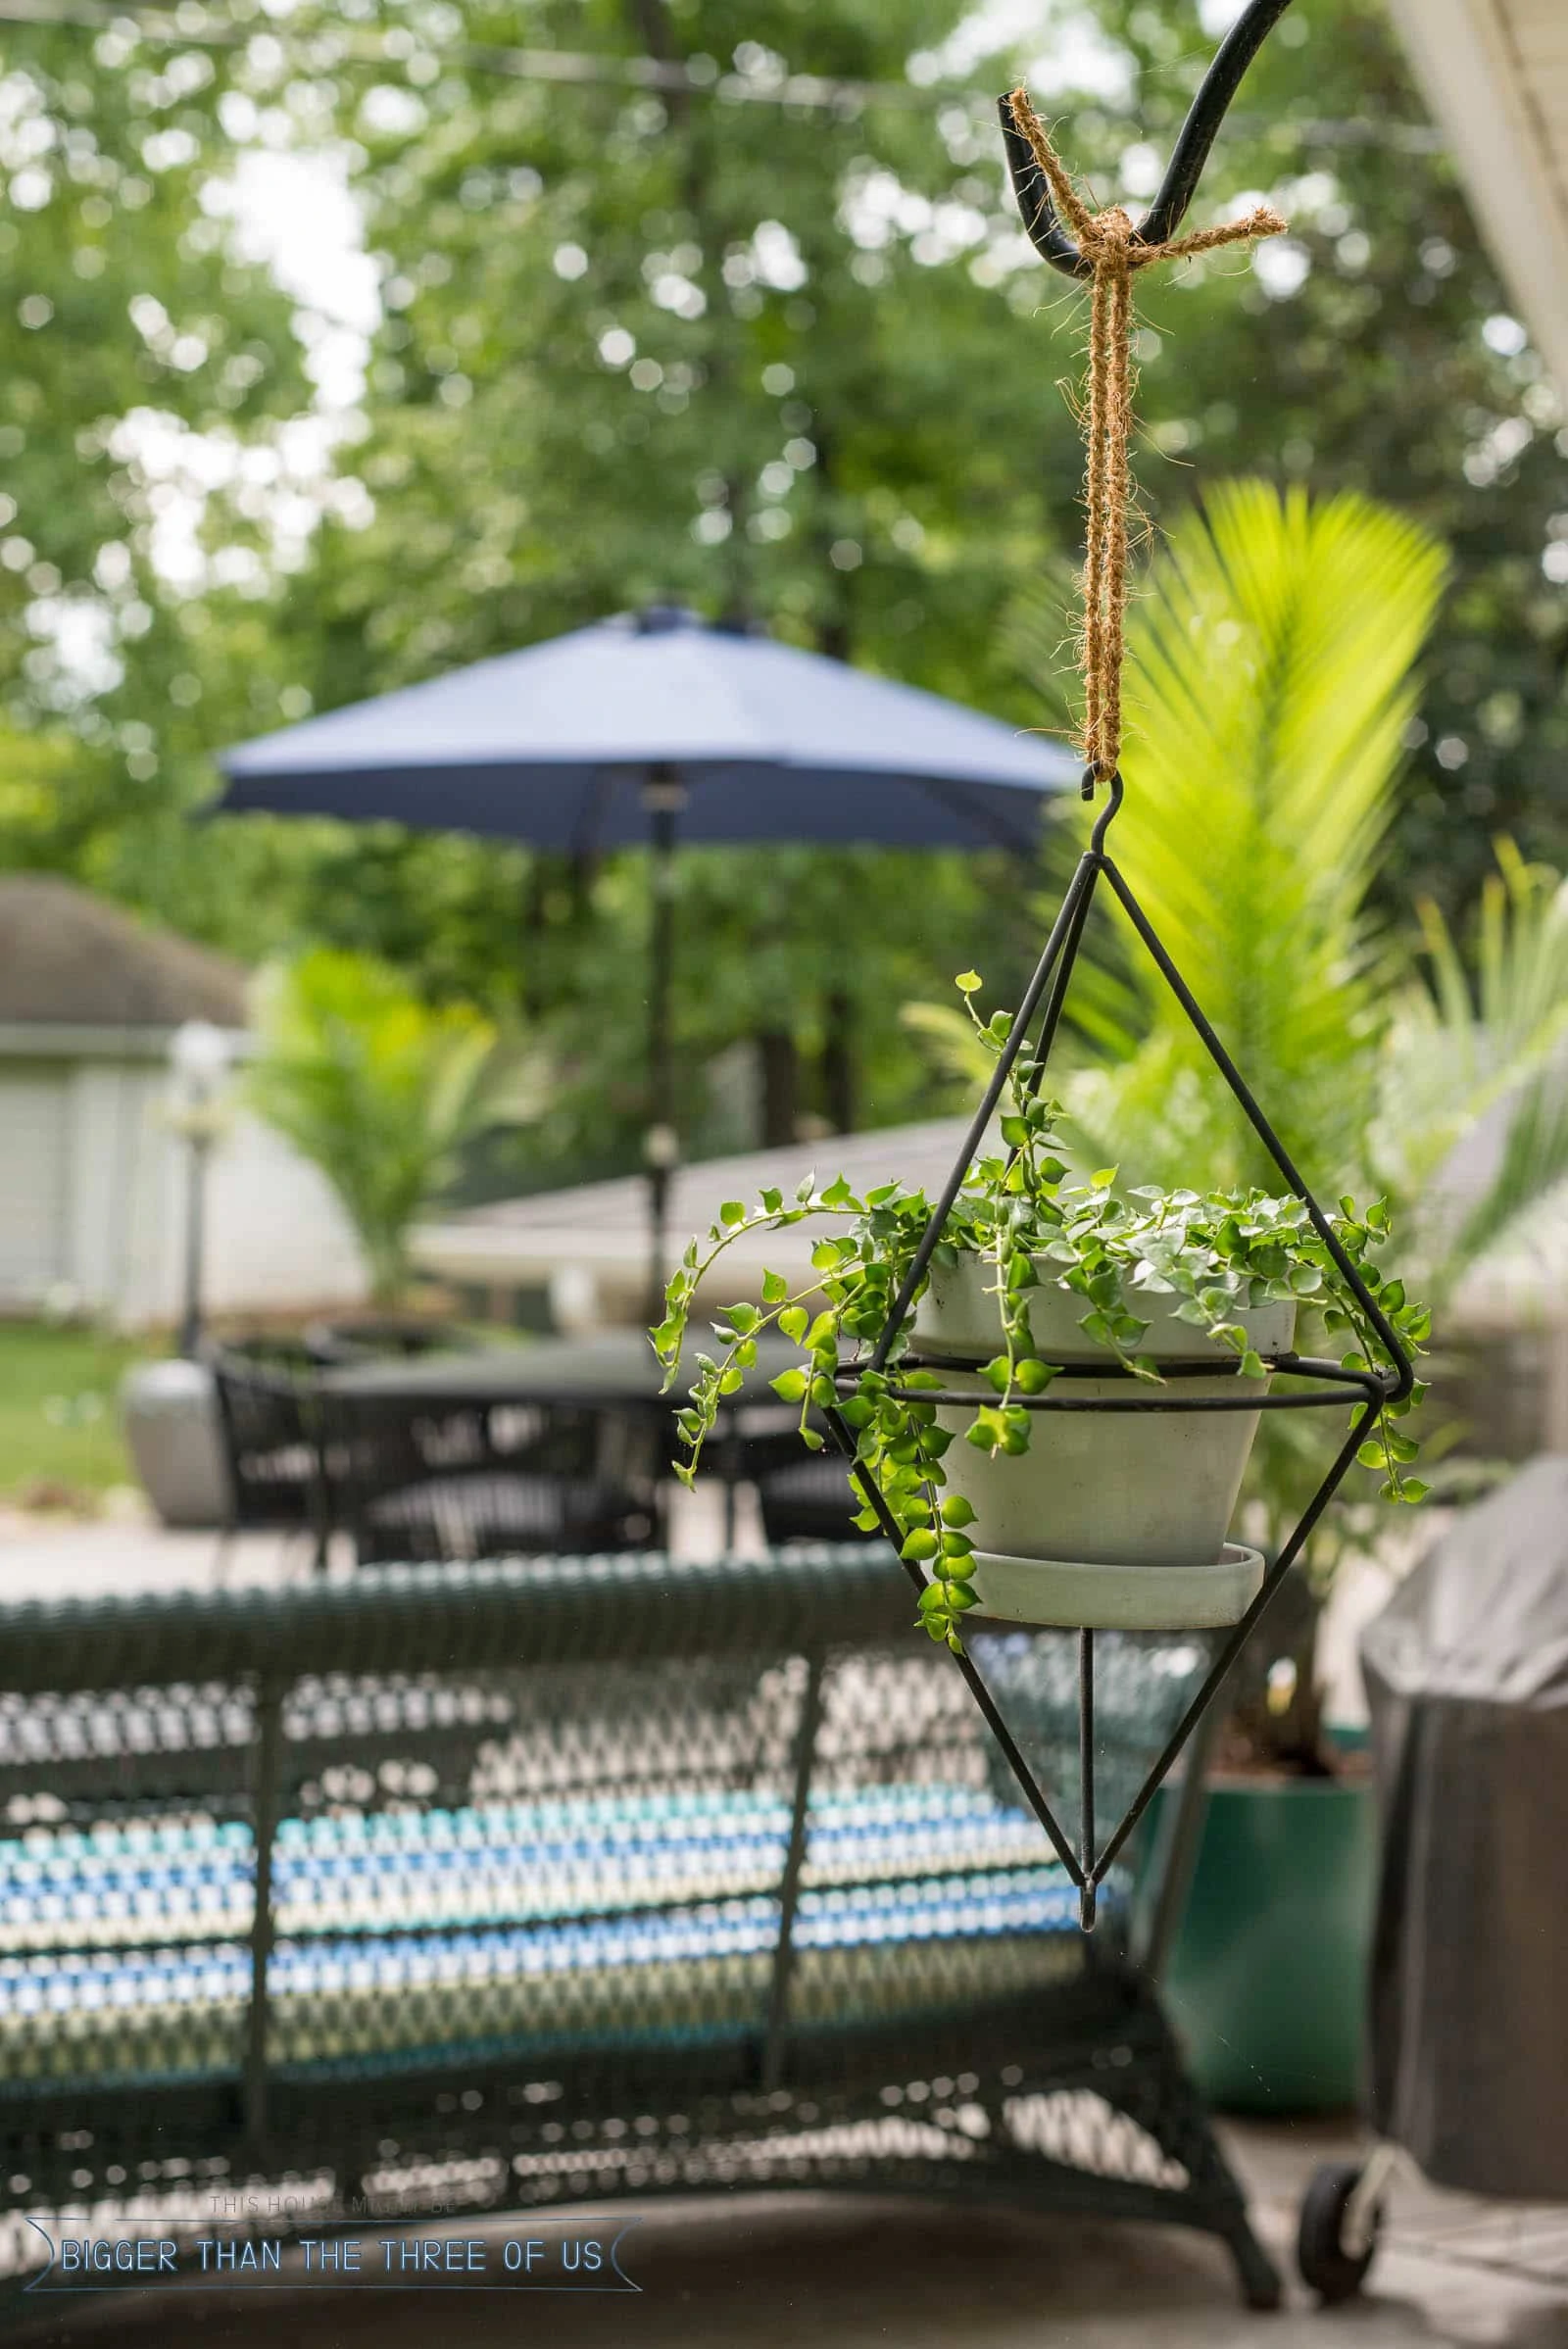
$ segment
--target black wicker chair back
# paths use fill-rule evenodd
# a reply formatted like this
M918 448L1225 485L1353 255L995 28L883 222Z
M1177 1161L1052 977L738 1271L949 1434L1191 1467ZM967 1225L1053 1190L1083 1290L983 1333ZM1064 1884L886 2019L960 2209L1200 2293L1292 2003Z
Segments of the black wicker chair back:
M313 1366L305 1350L260 1343L216 1348L210 1357L223 1438L230 1493L229 1531L273 1530L324 1534L325 1501L317 1438Z
M662 1540L662 1507L656 1482L657 1441L652 1414L629 1415L598 1406L508 1401L453 1395L326 1391L319 1397L323 1464L332 1522L351 1532L359 1563L474 1559L483 1556L648 1549Z
M855 1515L860 1504L844 1458L836 1451L801 1457L797 1446L797 1456L786 1464L765 1470L756 1479L763 1535L770 1547L795 1542L831 1542L882 1539L876 1530L868 1534L854 1524Z

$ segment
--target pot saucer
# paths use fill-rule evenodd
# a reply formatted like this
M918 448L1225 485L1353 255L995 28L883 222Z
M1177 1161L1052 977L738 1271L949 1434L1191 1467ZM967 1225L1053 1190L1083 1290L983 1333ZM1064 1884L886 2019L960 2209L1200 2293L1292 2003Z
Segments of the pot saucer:
M1173 1566L1055 1561L977 1551L971 1585L977 1599L975 1618L999 1619L1044 1627L1156 1631L1222 1628L1238 1623L1261 1588L1265 1565L1260 1551L1239 1543L1225 1543L1218 1558L1202 1564Z

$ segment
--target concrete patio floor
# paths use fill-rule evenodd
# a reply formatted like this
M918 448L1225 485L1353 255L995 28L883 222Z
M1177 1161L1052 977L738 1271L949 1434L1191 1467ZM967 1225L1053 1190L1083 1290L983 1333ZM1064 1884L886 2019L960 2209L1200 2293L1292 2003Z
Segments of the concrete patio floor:
M907 2349L1436 2349L1439 2344L1499 2344L1505 2349L1568 2349L1568 2209L1502 2210L1400 2178L1393 2188L1386 2236L1363 2298L1323 2311L1294 2282L1281 2313L1253 2314L1240 2304L1228 2256L1215 2242L1172 2228L1122 2226L1003 2209L987 2212L815 2194L691 2199L651 2208L623 2251L640 2295L533 2298L521 2308L511 2293L460 2298L453 2288L394 2295L337 2289L209 2292L181 2301L117 2297L64 2309L17 2337L54 2349L112 2342L133 2349L508 2349L520 2340L548 2345L644 2344L653 2349L866 2349L887 2341ZM1253 2196L1256 2224L1274 2255L1288 2269L1299 2196L1317 2163L1353 2150L1353 2133L1341 2127L1244 2124L1226 2129L1230 2150Z

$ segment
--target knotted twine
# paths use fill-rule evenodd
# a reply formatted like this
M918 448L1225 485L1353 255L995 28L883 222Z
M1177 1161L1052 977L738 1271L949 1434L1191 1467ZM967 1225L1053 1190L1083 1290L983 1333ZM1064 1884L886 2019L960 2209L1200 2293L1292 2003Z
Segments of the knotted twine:
M1080 254L1092 265L1092 299L1085 431L1087 529L1080 656L1085 697L1081 748L1089 779L1107 781L1117 770L1121 744L1121 679L1132 485L1129 458L1132 389L1132 274L1153 263L1191 257L1221 247L1286 232L1287 222L1267 205L1260 205L1243 219L1155 244L1140 240L1128 213L1118 205L1095 212L1079 196L1022 88L1010 94L1012 118L1032 149L1059 213L1075 233Z

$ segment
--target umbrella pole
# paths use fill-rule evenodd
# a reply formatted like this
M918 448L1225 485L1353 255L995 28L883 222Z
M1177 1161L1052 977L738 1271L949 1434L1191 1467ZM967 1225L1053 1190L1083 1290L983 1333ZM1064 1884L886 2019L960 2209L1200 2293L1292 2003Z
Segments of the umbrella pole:
M663 763L652 768L642 791L643 805L649 815L652 857L649 996L649 1123L644 1138L649 1189L649 1310L654 1323L662 1319L667 1250L667 1214L671 1179L679 1157L679 1139L673 1116L673 1067L670 1012L675 939L674 856L678 815L686 803L686 788L673 768Z

